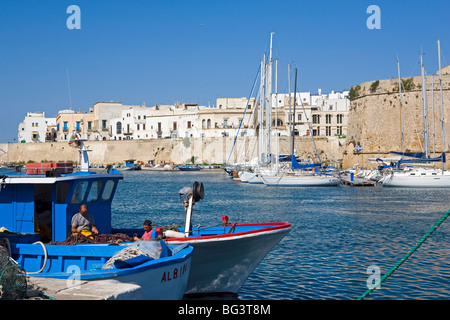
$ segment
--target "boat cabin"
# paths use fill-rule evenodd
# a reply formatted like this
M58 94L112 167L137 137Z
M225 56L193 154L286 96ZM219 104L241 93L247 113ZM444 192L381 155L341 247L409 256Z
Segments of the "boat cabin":
M90 214L94 216L97 229L103 234L111 234L111 205L119 180L124 177L116 170L112 169L107 173L85 172L76 172L64 175L55 172L51 172L44 175L18 175L0 176L0 228L3 227L12 232L21 234L20 242L30 242L40 240L44 242L53 241L64 241L71 233L70 223L73 215L78 212L81 205L86 203Z

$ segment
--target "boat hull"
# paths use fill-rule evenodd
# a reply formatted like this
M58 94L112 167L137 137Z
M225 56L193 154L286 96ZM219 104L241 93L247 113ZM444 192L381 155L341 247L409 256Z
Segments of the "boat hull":
M450 187L450 174L446 173L444 174L439 173L435 175L430 174L422 175L411 175L411 173L397 173L388 175L381 180L382 186L387 187L397 187L436 188L446 188Z
M277 225L269 224L236 225L235 233L230 234L214 235L209 236L168 239L168 244L180 244L187 241L194 247L194 251L191 264L191 272L185 294L225 293L237 293L240 289L248 277L265 256L269 253L290 230L292 226L288 223L281 223ZM251 227L257 227L252 230L244 231L246 226Z
M240 171L242 172L239 172L240 181L246 183L248 183L254 179L256 179L256 173L252 172L244 171Z
M262 176L262 179L265 185L270 186L300 186L307 187L330 186L338 186L340 182L339 179L331 176L315 176L313 175L309 176L291 175L293 176L286 175L284 176Z
M113 246L92 244L71 246L63 245L45 245L47 252L46 259L43 250L40 245L24 244L12 244L12 250L13 256L22 267L28 272L30 277L44 279L65 279L69 281L73 279L80 280L81 286L102 286L105 282L109 283L109 297L120 296L120 292L115 292L114 284L122 283L137 286L133 299L154 300L178 300L182 298L186 289L191 267L192 247L182 250L175 255L157 259L132 267L120 269L115 268L109 269L101 269L107 260L126 246ZM44 268L39 273L35 273L40 267Z

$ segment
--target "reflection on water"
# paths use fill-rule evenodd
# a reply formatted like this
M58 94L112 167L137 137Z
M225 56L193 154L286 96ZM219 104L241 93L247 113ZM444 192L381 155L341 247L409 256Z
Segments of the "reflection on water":
M144 220L149 219L158 225L184 224L184 211L177 192L184 186L192 186L194 181L203 182L205 189L205 198L194 206L193 224L205 226L220 223L222 215L228 215L231 222L239 218L239 223L254 222L288 221L293 225L292 231L272 250L249 277L239 293L239 299L356 299L366 291L367 268L373 264L379 267L383 276L434 224L450 207L448 189L410 189L374 187L354 188L347 186L324 188L297 188L267 187L263 185L251 185L233 181L220 171L210 172L124 172L125 179L120 182L113 205L113 227L141 227ZM367 299L447 299L450 294L450 281L449 222L444 222L438 230L389 278Z

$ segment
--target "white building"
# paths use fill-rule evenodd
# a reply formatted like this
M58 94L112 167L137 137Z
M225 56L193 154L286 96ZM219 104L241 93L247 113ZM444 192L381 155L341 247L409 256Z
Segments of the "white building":
M25 116L24 121L19 124L18 133L18 141L23 143L52 141L56 138L55 133L56 122L56 118L45 118L45 112L28 112L26 118Z
M116 118L110 119L111 131L111 140L146 139L171 138L200 137L198 130L198 114L199 106L190 104L177 104L175 105L157 105L153 107L139 108L131 108L123 110L120 118Z
M181 138L209 138L231 136L256 136L259 132L259 103L253 98L249 99L244 98L217 98L216 103L213 107L200 106L196 104L177 103L173 105L156 105L150 108L144 105L124 105L120 102L98 102L87 112L75 112L71 110L63 110L58 113L58 117L46 119L44 113L29 113L19 127L19 141L31 142L44 141L53 141L68 141L74 130L78 132L85 140L119 140L142 139ZM311 135L332 137L345 135L347 130L347 122L350 103L348 96L348 91L323 94L319 88L317 95L309 92L298 92L295 98L295 135L306 136ZM280 93L272 96L272 135L289 136L291 131L294 99L294 94Z

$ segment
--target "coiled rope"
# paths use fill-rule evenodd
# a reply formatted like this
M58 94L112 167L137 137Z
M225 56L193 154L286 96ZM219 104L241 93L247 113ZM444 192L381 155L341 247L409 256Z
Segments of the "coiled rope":
M403 256L400 261L399 261L378 281L374 284L372 288L368 289L364 294L360 296L357 300L362 300L365 298L376 288L383 282L401 266L419 247L428 239L431 235L445 220L450 214L450 210L449 209L435 224L417 243L417 244L412 247L408 253Z

